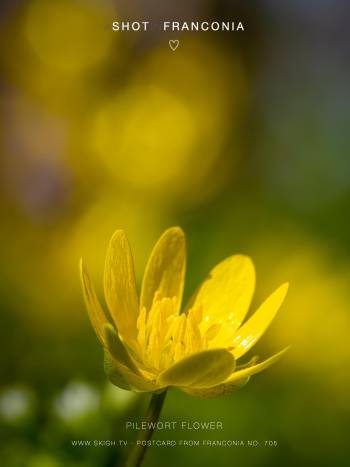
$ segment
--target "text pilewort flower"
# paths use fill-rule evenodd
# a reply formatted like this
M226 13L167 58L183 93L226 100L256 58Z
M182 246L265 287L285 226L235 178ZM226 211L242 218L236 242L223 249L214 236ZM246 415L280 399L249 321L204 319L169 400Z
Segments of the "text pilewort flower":
M284 349L261 363L257 363L257 357L242 365L236 365L236 361L249 351L265 331L275 316L286 295L288 287L287 282L275 290L246 322L242 324L247 313L255 287L255 269L250 257L242 255L235 255L227 258L216 266L194 294L186 308L181 313L181 304L184 285L186 262L186 248L185 235L179 227L172 227L164 232L153 249L144 274L139 301L137 294L132 254L125 232L118 229L111 238L106 258L104 281L105 298L109 311L109 316L102 309L85 266L81 263L81 279L86 304L91 322L104 349L105 361L105 370L112 383L124 389L140 392L160 392L170 387L176 387L192 395L200 397L213 397L230 392L244 385L251 376L265 369L278 360L288 348Z

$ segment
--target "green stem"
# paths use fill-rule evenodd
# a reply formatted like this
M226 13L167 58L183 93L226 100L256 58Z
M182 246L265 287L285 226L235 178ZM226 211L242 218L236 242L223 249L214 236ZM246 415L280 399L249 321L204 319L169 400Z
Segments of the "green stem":
M147 449L147 443L152 437L155 428L155 424L158 420L161 412L166 395L166 390L159 394L153 393L148 409L146 417L146 421L148 425L148 430L142 431L134 447L130 453L126 463L126 467L137 467L141 466L144 457Z

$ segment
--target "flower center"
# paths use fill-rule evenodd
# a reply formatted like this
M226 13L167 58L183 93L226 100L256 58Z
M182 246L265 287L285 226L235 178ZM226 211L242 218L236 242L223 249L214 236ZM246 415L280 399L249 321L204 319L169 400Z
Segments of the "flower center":
M158 291L155 295L151 308L148 312L144 306L141 310L137 322L137 326L138 334L137 339L140 346L142 360L146 368L152 371L159 372L185 357L200 351L215 347L224 347L223 342L223 331L224 328L223 323L216 323L208 327L206 324L206 320L203 316L202 307L191 308L188 312L179 314L176 310L176 297L171 298L162 297Z

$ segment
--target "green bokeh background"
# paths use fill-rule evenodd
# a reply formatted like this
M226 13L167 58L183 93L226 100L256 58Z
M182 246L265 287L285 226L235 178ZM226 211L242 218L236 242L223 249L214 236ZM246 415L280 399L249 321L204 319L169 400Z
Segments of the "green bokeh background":
M349 203L350 199L349 80L347 2L341 0L316 3L220 1L192 2L62 0L33 0L1 3L0 58L1 62L0 111L1 182L0 285L1 319L0 460L5 467L105 467L121 465L127 453L126 447L73 447L72 440L135 440L137 432L125 432L125 420L142 420L149 399L113 388L103 374L102 353L86 316L78 278L78 259L83 256L102 295L102 271L107 243L115 228L125 228L134 251L138 282L153 244L166 227L180 224L187 234L189 258L185 295L186 299L215 264L232 253L250 254L257 268L257 286L251 312L282 282L291 282L285 305L253 352L265 357L291 343L293 349L276 365L252 379L246 387L229 396L205 402L175 391L169 393L161 419L175 421L222 421L224 430L157 432L156 439L258 440L259 447L198 447L150 448L145 466L211 465L253 467L349 465L349 315L350 293ZM162 33L158 26L164 20L198 20L242 20L246 31L229 33ZM154 26L146 33L116 33L111 30L112 20L150 20ZM172 53L167 40L179 38L181 46ZM267 440L277 441L277 448L263 445Z

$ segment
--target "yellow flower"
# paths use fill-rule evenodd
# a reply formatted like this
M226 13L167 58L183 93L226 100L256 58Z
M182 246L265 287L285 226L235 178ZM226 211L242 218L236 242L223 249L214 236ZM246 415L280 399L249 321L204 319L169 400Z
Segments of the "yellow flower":
M250 304L255 286L255 269L249 257L236 254L224 260L215 267L193 296L184 311L180 312L184 285L186 261L186 250L185 235L179 227L173 227L164 232L156 244L149 259L142 282L140 300L138 300L132 254L124 231L118 229L113 235L107 252L104 279L105 298L109 309L110 319L101 307L86 269L81 261L81 278L84 295L90 319L104 350L105 360L105 370L112 383L121 388L141 392L160 392L170 387L176 387L192 395L203 397L212 397L230 392L246 383L252 375L263 370L278 360L287 348L260 363L255 356L247 363L236 366L236 361L244 355L260 338L274 318L286 295L288 284L284 284L271 294L255 313L242 325Z

